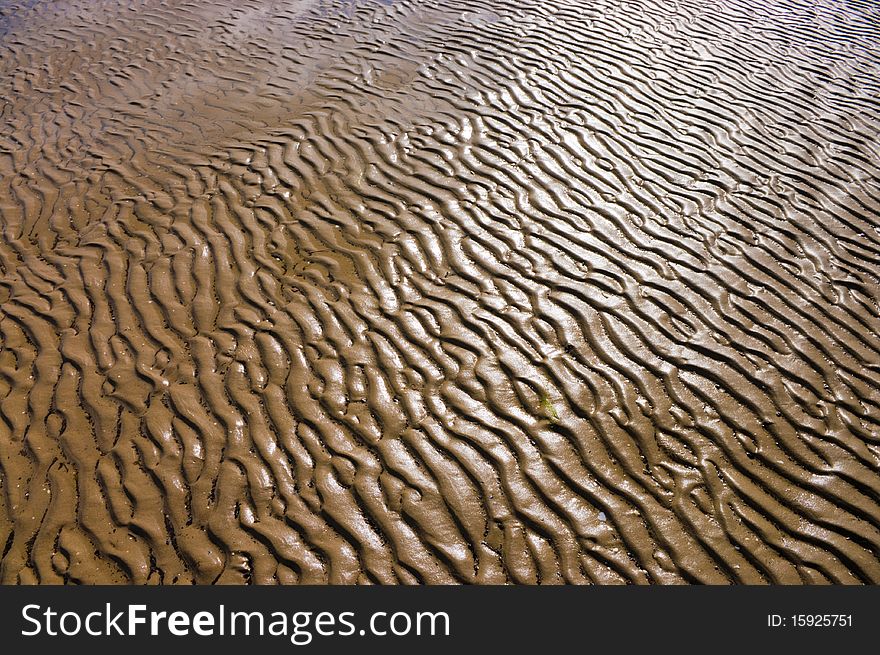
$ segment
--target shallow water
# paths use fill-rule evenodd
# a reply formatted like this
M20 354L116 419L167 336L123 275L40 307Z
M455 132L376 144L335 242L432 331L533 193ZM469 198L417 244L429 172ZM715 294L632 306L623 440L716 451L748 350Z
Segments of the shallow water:
M0 2L0 582L267 583L721 583L880 583L880 9L871 2L455 1L104 2Z

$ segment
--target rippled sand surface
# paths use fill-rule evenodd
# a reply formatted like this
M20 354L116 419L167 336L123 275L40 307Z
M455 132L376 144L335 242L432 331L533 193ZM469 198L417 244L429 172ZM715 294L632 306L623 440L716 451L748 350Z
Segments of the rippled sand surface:
M7 583L453 583L876 583L880 581L880 11L875 2L732 0L370 1L70 1L0 2L0 581Z

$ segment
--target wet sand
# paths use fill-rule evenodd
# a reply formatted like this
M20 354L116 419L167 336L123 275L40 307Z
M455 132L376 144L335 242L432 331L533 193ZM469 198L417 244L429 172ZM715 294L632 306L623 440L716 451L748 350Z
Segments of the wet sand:
M880 11L871 1L455 1L106 2L0 2L0 580L4 583L878 583L880 579Z

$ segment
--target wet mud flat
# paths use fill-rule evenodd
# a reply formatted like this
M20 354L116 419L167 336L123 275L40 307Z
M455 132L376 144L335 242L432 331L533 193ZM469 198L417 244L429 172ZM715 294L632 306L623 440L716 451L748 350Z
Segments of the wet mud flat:
M0 577L3 583L877 583L880 577L880 11L871 1L426 1L106 2L0 2Z

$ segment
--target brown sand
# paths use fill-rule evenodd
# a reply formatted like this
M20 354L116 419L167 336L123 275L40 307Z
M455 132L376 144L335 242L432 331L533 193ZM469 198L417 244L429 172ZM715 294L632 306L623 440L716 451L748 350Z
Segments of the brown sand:
M0 582L481 583L880 582L880 11L874 2L728 0L376 1L50 1L0 2Z

